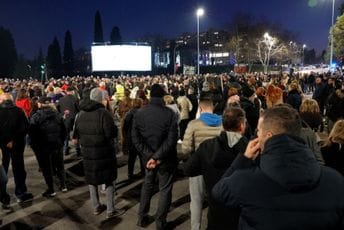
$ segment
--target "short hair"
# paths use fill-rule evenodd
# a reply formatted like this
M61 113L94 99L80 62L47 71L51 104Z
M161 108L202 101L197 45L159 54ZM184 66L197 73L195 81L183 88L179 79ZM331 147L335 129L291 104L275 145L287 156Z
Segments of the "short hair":
M264 111L261 116L262 120L263 119L262 123L263 129L270 129L275 134L288 134L294 136L299 136L301 132L302 126L302 121L298 112L289 105L287 104L280 104L282 105L277 105Z
M240 129L241 124L245 122L246 118L245 115L245 111L239 107L233 106L226 108L223 114L222 124L224 129L227 131L239 131Z
M200 96L199 104L201 104L208 107L213 107L213 94L209 92L202 92Z
M344 144L344 119L340 119L342 120L338 120L334 125L329 135L328 139L325 143L324 145L327 146L329 146L333 144L333 143Z
M314 113L320 113L320 109L317 101L313 99L307 98L302 102L302 103L300 107L300 113L307 113L305 112Z

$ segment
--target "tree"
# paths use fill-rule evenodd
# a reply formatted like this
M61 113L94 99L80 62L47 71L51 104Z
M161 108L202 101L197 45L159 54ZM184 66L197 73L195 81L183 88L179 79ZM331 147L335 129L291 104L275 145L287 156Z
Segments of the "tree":
M120 29L116 26L115 25L112 29L110 37L110 40L111 44L118 44L122 42L122 38L120 34Z
M270 63L271 58L276 55L281 53L285 48L284 44L279 41L278 38L270 36L268 33L265 33L262 39L258 40L258 45L257 43L258 51L258 57L264 68L264 72L268 74L268 67Z
M99 11L97 9L96 15L95 13L94 30L94 42L96 42L103 43L104 41L102 25L101 16Z
M344 54L344 14L337 18L336 22L333 28L334 41L333 46L334 44L334 52L333 52L335 57L343 56ZM329 38L329 47L331 43L331 35Z
M21 79L25 79L31 76L32 76L32 67L27 59L22 55L20 55L17 61L15 70L14 74L15 78Z
M8 77L10 76L14 73L16 65L17 59L17 53L14 40L12 36L11 32L3 27L0 27L0 77Z
M340 14L341 15L343 15L344 13L344 3L342 3L339 8Z
M62 66L61 55L60 46L56 37L55 37L53 41L49 46L48 49L47 58L47 62L48 74L52 75L54 77L60 77L61 75L61 70Z
M74 71L74 52L72 44L72 38L71 34L69 30L67 30L65 34L64 50L63 55L63 59L64 73L68 75L72 75Z

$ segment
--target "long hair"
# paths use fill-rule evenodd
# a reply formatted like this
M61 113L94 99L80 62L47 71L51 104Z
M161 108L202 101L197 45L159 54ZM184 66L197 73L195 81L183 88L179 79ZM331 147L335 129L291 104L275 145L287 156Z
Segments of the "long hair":
M342 120L338 120L334 125L329 135L327 140L324 144L324 146L329 146L333 144L333 143L344 144L344 119L340 119Z
M17 100L21 100L27 98L28 98L28 93L26 89L25 88L21 88L18 92L16 100L19 101Z

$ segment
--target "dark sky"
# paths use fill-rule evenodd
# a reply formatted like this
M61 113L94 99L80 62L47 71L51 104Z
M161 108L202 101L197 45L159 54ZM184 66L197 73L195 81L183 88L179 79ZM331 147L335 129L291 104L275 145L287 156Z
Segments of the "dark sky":
M198 6L203 6L206 13L201 19L201 31L210 28L223 28L230 20L232 15L239 11L251 13L257 16L263 16L274 22L281 23L285 28L296 32L299 36L299 41L319 51L326 48L329 28L331 24L332 0L203 0L198 1L192 0L96 0L0 0L0 26L10 29L14 37L18 53L30 58L37 55L40 47L46 52L48 46L56 35L60 43L61 48L63 47L64 33L69 29L72 33L74 49L90 45L93 39L94 13L99 9L101 13L105 40L109 40L112 26L118 26L124 40L132 41L137 38L147 34L158 33L170 37L175 37L183 32L196 32L196 20L195 11ZM336 10L342 1L337 0ZM310 6L311 2L317 3L315 7Z

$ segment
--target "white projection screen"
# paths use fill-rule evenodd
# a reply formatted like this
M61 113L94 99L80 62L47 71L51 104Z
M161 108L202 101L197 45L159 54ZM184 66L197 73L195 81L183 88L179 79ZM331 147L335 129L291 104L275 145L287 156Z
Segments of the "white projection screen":
M103 46L91 46L92 60L92 68L93 72L102 71L151 71L151 46L133 45L105 45Z

